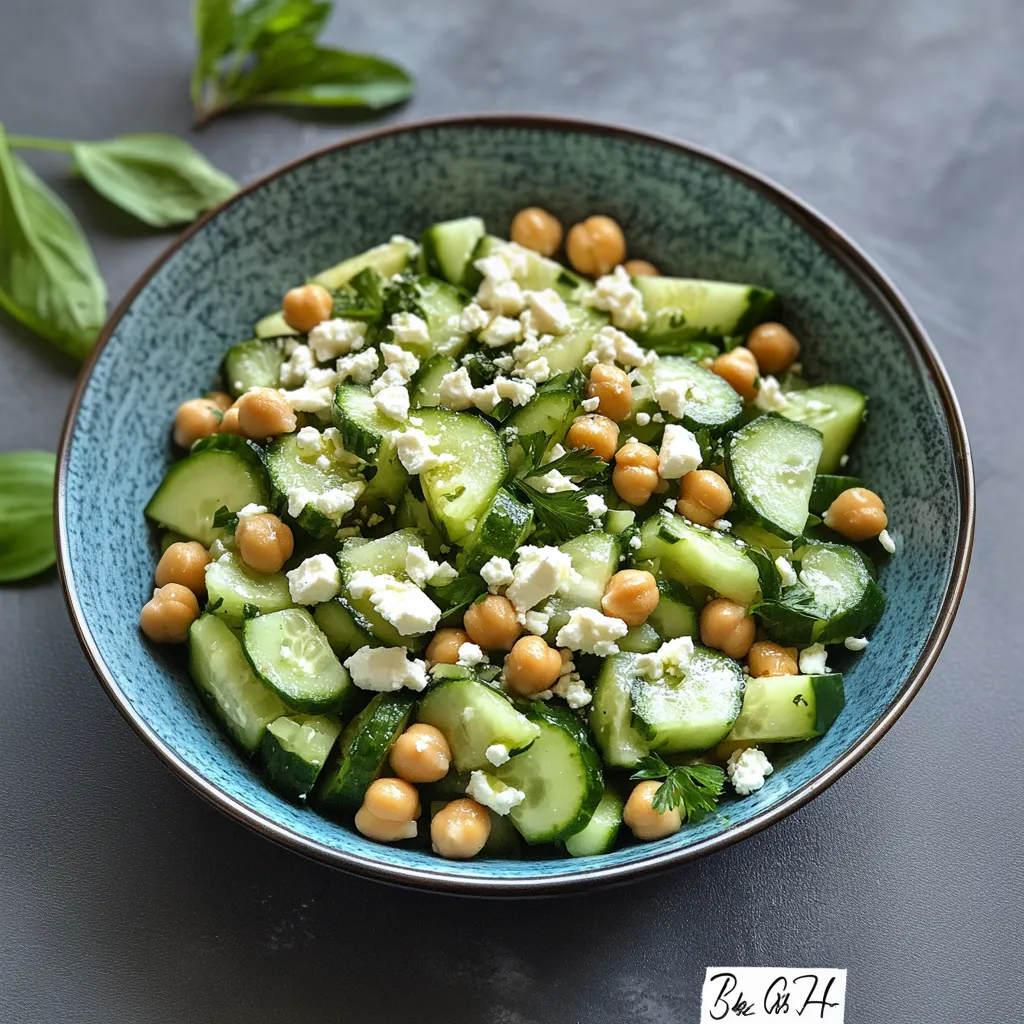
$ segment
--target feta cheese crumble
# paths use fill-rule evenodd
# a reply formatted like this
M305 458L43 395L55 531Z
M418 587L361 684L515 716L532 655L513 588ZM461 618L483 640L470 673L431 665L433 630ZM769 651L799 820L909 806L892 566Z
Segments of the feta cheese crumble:
M279 384L286 388L295 388L304 384L308 375L316 366L316 362L312 352L308 345L298 345L281 365L279 373Z
M520 549L518 561L513 571L513 580L505 594L519 612L526 612L541 602L572 585L582 582L580 574L573 569L571 556L552 546L539 547L527 545Z
M471 775L466 791L467 795L500 816L505 816L515 807L525 800L525 792L506 785L497 779L480 770L474 770Z
M306 559L296 568L286 573L291 598L296 604L311 605L325 602L335 597L340 591L341 582L339 569L333 558L327 554L318 554Z
M844 641L844 645L848 650L857 652L863 650L868 646L869 642L866 637L847 637Z
M578 674L574 672L570 672L561 676L552 687L552 693L564 699L570 708L577 709L587 706L592 700L592 694Z
M738 795L745 796L757 791L764 786L766 778L773 773L774 769L771 763L762 751L755 747L734 751L728 760L726 770L734 789Z
M447 453L439 456L432 451L431 444L438 442L439 438L429 437L421 428L410 427L403 431L393 431L391 436L395 444L399 460L407 472L413 475L418 475L445 463L454 461L454 456Z
M492 348L501 348L519 340L522 335L522 326L519 320L503 316L497 316L486 326L480 331L479 340L485 345Z
M417 314L409 312L400 312L393 314L390 323L390 327L393 337L398 345L425 346L430 344L430 337L427 323ZM415 371L419 364L413 355L416 365L411 372ZM383 344L381 348L383 353L385 347Z
M309 426L305 426L300 429L295 436L296 446L301 454L309 454L318 453L322 447L322 438L320 432L315 427Z
M510 754L507 746L503 744L490 744L485 751L485 757L494 766L499 767L510 759Z
M361 689L382 692L391 692L406 688L416 691L424 690L428 682L425 662L409 658L407 649L403 647L376 647L364 646L358 650L343 663L349 671L354 685Z
M410 404L410 398L408 390L404 385L394 384L383 389L375 395L374 402L377 408L384 414L394 419L401 421L408 419Z
M586 494L584 498L587 514L591 517L597 519L601 518L608 510L607 505L603 497L598 494Z
M755 405L764 412L780 412L788 407L789 403L782 391L780 384L774 376L768 375L761 378L760 387L755 399Z
M268 508L263 505L253 503L249 503L237 511L236 515L240 524L244 519L254 516L265 514L268 512Z
M894 541L890 535L887 529L883 529L878 535L878 539L881 545L886 552L891 555L895 554L896 550L896 546Z
M469 642L460 645L458 652L458 664L467 667L473 667L487 660L481 648L476 644Z
M519 616L522 625L533 635L544 635L548 630L550 623L551 614L541 611L531 610Z
M288 513L292 518L297 518L308 505L332 518L340 518L352 509L365 488L365 482L361 480L352 480L319 494L302 486L289 487L287 491Z
M459 316L457 326L463 333L471 333L483 330L490 324L493 315L475 302L471 302L464 308Z
M439 385L439 401L441 405L453 411L465 411L473 405L474 388L467 369L463 366L458 369L443 375Z
M623 620L610 616L591 608L581 607L572 610L569 615L569 622L559 630L555 641L557 646L602 656L610 656L619 653L619 647L614 641L628 633L628 627Z
M665 642L656 651L638 656L635 663L635 668L653 682L665 676L681 678L685 675L694 654L694 646L692 638L686 636L674 638Z
M572 319L565 301L552 289L548 288L540 291L526 291L525 299L528 310L528 323L536 332L541 334L558 335L566 333L572 325Z
M639 426L647 426L651 421L651 416L645 412L638 412L635 417L636 424Z
M363 347L367 328L365 323L355 320L338 318L320 322L309 334L309 346L318 362L326 362Z
M694 434L685 427L675 424L666 424L659 452L659 475L664 479L678 479L699 467L702 459L700 446Z
M589 352L584 357L582 365L585 373L597 363L612 364L617 362L624 366L643 366L657 359L657 354L644 349L626 334L612 326L605 326L594 335Z
M339 383L350 378L357 383L366 384L370 382L379 365L379 356L377 350L373 348L369 348L362 351L347 355L338 359L335 365L336 373Z
M579 486L558 470L554 469L543 474L531 477L528 482L545 493L555 493L579 490Z
M441 615L441 610L415 583L399 580L389 574L376 575L367 570L357 570L348 582L348 591L354 599L368 597L373 608L403 636L416 635L434 630Z
M827 659L827 653L824 644L814 644L799 652L799 666L801 674L808 675L819 675L827 673L829 670L826 663Z
M584 294L583 303L610 313L613 325L626 331L646 326L647 321L641 294L634 286L623 266L617 266L611 274L600 277L596 282L594 289Z
M775 560L775 565L779 573L781 585L784 587L794 586L797 582L797 575L791 564L785 557L780 555Z
M507 586L513 582L514 577L511 565L508 559L493 555L483 566L479 571L491 594L497 594L501 588Z
M593 413L600 407L600 398L595 396L595 397L585 399L581 404L581 408L587 413ZM638 414L637 419L638 424L640 421L639 417L646 414Z

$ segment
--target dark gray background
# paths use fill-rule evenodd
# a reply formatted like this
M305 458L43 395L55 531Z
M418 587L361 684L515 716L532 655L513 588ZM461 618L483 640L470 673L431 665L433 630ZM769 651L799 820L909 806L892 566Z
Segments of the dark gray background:
M1021 270L1024 265L1024 5L1017 0L676 0L407 2L346 4L329 31L333 40L398 58L419 74L419 92L391 121L473 110L545 111L608 119L693 140L746 162L799 193L850 233L894 278L929 327L962 401L975 453L980 511L972 579L946 651L918 699L876 750L821 798L767 832L708 860L628 888L547 902L473 902L393 890L306 862L231 823L186 790L147 751L109 703L78 649L55 574L0 593L0 1020L16 1022L380 1022L695 1022L705 965L847 966L851 1023L1018 1021L1022 1017L1021 694L1018 647L1021 565L1017 502L1021 495ZM92 138L128 131L190 132L187 83L193 46L186 0L3 0L0 21L0 117L12 132ZM55 446L76 368L5 320L0 323L0 450ZM254 112L217 121L194 140L216 163L243 181L359 127ZM115 301L171 238L140 229L63 175L61 159L43 154L36 163L84 220Z

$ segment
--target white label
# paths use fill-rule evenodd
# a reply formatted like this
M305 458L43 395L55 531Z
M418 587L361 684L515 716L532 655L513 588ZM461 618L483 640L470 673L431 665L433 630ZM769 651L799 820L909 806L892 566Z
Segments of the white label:
M781 1021L817 1022L823 1024L844 1024L847 970L818 968L722 967L708 967L702 992L700 1024L716 1024L723 1021L741 1021L747 1024L774 1024Z

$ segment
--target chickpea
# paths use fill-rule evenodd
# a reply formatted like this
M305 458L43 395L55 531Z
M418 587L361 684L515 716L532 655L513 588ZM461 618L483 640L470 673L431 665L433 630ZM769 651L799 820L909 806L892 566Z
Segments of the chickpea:
M643 840L656 840L673 834L679 831L682 825L681 813L677 807L663 813L655 811L653 805L654 796L663 783L653 780L639 782L631 792L623 810L623 821L631 830L636 838Z
M354 823L359 832L369 838L381 843L392 842L415 837L416 833L416 822L412 820L405 820L399 821L381 818L369 811L364 804L355 814Z
M548 645L541 636L530 635L518 639L505 660L504 674L509 687L522 696L529 696L550 688L558 680L562 666L562 660L558 651Z
M364 796L362 806L373 815L384 820L407 822L419 816L421 810L418 793L414 786L401 778L378 778L371 783Z
M239 421L238 410L237 403L225 411L217 432L244 436Z
M595 455L607 462L612 459L616 451L619 432L618 424L608 417L597 414L585 414L575 418L566 435L566 443L569 448L591 447Z
M613 365L598 363L592 368L587 385L587 398L599 398L598 410L604 416L618 423L626 419L632 411L633 399L631 382L623 370Z
M283 300L283 310L284 318L289 325L301 333L308 333L320 323L330 317L334 301L326 288L317 284L308 284L288 290Z
M612 478L614 488L621 498L629 504L638 506L646 503L662 482L658 474L658 454L649 446L633 440L623 445L616 454Z
M432 818L430 831L433 851L441 856L451 859L468 859L479 853L487 842L491 828L490 817L486 808L468 797L451 801Z
M268 513L248 515L241 519L235 531L235 541L243 561L257 571L269 573L278 572L294 552L294 540L292 530L276 515Z
M749 350L741 346L717 357L712 363L711 370L727 381L738 394L747 402L752 401L756 396L759 389L757 382L759 371L757 360Z
M185 586L175 583L168 583L154 591L153 597L144 605L140 615L140 627L145 635L155 643L182 643L187 639L189 628L199 615L199 606L195 594Z
M850 540L861 541L877 536L887 526L887 517L882 500L877 494L866 488L854 487L841 492L831 504L823 517L825 525Z
M583 274L595 277L608 274L626 258L626 245L622 230L614 220L604 215L596 215L574 225L569 231L566 242L566 253L574 269Z
M785 370L799 357L801 346L794 336L784 325L773 322L766 322L755 327L747 336L746 347L754 356L762 373L767 374L776 374Z
M711 470L695 470L685 474L681 479L677 512L693 522L706 527L710 527L728 512L733 502L733 497L728 484L721 475Z
M798 656L796 647L784 647L769 641L759 641L750 648L747 658L749 673L755 677L768 677L798 674Z
M206 593L205 570L211 559L207 550L201 543L193 541L173 542L162 554L155 571L155 582L158 588L170 583L182 585L196 594Z
M429 664L456 664L459 659L459 649L462 644L470 642L470 637L464 630L453 628L443 628L436 631L429 644L426 651L426 659Z
M451 761L450 747L444 735L434 726L420 723L409 726L396 740L390 752L390 765L398 777L410 783L425 783L437 781L447 774Z
M562 242L563 229L559 220L547 211L539 207L528 207L518 211L511 224L510 237L512 241L524 247L537 252L546 257L552 257Z
M510 650L522 632L522 627L517 618L515 609L510 600L501 595L488 595L480 601L470 606L464 614L464 628L471 641L485 650Z
M222 412L216 403L209 398L197 398L186 401L179 406L174 417L173 437L176 445L183 448L189 448L195 441L221 431Z
M718 598L708 603L702 610L700 616L700 630L701 640L705 645L719 650L734 659L741 659L748 653L754 640L756 631L755 621L742 605L725 598Z
M244 435L253 440L261 441L269 437L292 432L296 429L297 424L296 415L280 392L270 388L257 388L246 393L239 398L237 404L239 425Z
M602 599L602 610L608 615L622 619L629 626L637 626L644 622L657 607L660 597L655 577L649 571L630 569L617 571L607 583Z
M624 263L624 268L630 277L653 276L660 276L660 272L654 265L647 261L642 259L630 259Z

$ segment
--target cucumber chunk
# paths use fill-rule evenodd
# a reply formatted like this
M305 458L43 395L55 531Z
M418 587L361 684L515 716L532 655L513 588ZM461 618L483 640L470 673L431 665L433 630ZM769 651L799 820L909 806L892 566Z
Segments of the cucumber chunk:
M722 653L696 644L693 657L682 680L668 677L652 681L641 675L633 681L632 704L635 726L647 739L650 749L662 753L680 753L709 749L728 734L742 707L745 679L739 664Z
M606 787L592 817L583 830L565 840L565 849L572 857L595 856L609 852L615 844L622 822L624 803L621 797L613 790Z
M254 387L278 388L280 380L280 369L284 359L281 347L274 341L256 338L234 345L225 355L223 365L223 375L229 392L235 399Z
M472 253L485 232L484 222L478 217L473 216L438 223L425 230L420 238L425 268L428 273L455 285L461 284Z
M380 642L372 633L372 624L345 599L339 597L316 605L313 614L314 620L327 639L332 649L341 661L365 646L380 646Z
M452 412L441 408L420 410L424 433L439 440L432 448L439 455L451 455L453 460L420 474L420 480L425 500L435 521L442 527L451 541L460 545L470 535L492 502L508 473L508 464L503 443L490 425L481 418L469 414Z
M509 491L502 488L496 494L490 506L465 544L455 564L461 573L477 573L491 557L512 558L525 541L531 529L533 518L533 508L520 503Z
M413 408L432 408L440 405L440 382L446 374L456 371L458 365L450 356L439 354L426 359L412 378L409 385L410 403Z
M569 585L558 595L549 599L544 607L551 611L547 635L549 642L553 642L558 631L568 622L571 609L585 607L601 610L601 601L609 580L619 567L621 548L618 539L602 531L594 531L571 539L559 545L559 549L570 556L573 568L581 577L579 582Z
M276 612L247 619L243 628L243 650L257 676L275 691L292 710L312 713L329 712L345 712L358 695L348 672L334 654L327 639L306 609L290 608Z
M566 373L579 369L583 360L592 346L594 337L600 329L608 325L609 316L592 308L571 303L566 305L570 315L571 325L566 333L554 337L540 349L540 355L547 359L552 374Z
M538 725L516 709L503 694L471 678L453 678L434 684L422 699L417 710L417 720L435 726L443 733L452 751L453 763L458 771L494 768L485 756L487 747L501 743L511 752L522 751L535 741L540 732Z
M802 533L806 524L810 498L816 470L822 451L822 436L817 430L773 414L768 414L751 421L731 436L726 449L726 465L733 484L736 502L770 532L784 538L794 538Z
M207 609L231 626L240 627L245 617L246 607L257 610L259 614L273 613L293 606L287 579L284 573L260 573L246 565L236 553L230 552L206 566L205 577L208 600Z
M378 409L368 388L356 384L344 383L338 385L335 392L332 414L334 426L341 432L344 450L371 464L375 464L392 432L403 428L403 424L387 416Z
M641 530L641 547L635 551L635 560L660 559L660 570L663 577L674 579L688 586L697 585L704 586L747 607L754 602L759 592L759 581L757 568L729 536L701 527L677 515L662 510L645 522Z
M424 342L402 343L403 347L414 353L422 360L434 354L457 355L468 343L468 335L459 329L458 322L468 298L459 288L436 278L423 275L403 280L392 286L388 300L398 310L414 312L426 322L428 339ZM391 340L392 331L388 327L385 332L385 340Z
M820 432L823 438L823 446L816 472L823 474L835 473L866 415L867 396L850 386L829 384L784 392L787 404L781 411L781 415L789 419L807 424Z
M835 721L844 706L843 678L839 672L818 676L796 675L748 678L742 710L726 738L727 742L744 742L749 744L790 742L814 738L825 733Z
M266 505L269 499L266 475L258 455L249 448L249 443L233 435L213 435L217 444L195 449L191 454L172 465L145 508L145 515L157 524L209 547L223 533L223 529L213 525L214 515L223 506L235 513L248 504Z
M621 651L640 654L654 652L662 645L662 638L658 632L648 621L630 628L626 635L616 641Z
M647 325L642 334L643 344L661 353L673 353L696 341L716 341L727 336L746 335L754 326L771 318L776 305L775 293L763 288L727 282L660 277L633 277L632 284L640 291L647 316Z
M563 299L570 300L578 296L583 288L589 286L589 282L565 268L561 264L534 251L495 236L485 234L478 242L466 267L462 285L467 291L476 292L483 277L474 265L476 261L492 253L495 249L507 247L516 250L526 261L526 273L515 278L524 289L533 290L555 289Z
M509 818L529 845L565 840L583 830L590 820L599 803L604 790L600 759L580 719L568 709L544 706L538 702L532 705L528 719L538 727L538 735L531 747L492 771L499 780L524 792L526 798L509 812Z
M385 769L390 750L409 722L415 702L414 694L398 691L377 694L346 728L330 762L324 769L310 798L327 817L351 816L358 810L368 787Z
M371 267L377 270L386 278L402 272L407 268L415 250L415 244L410 240L396 238L343 261L313 277L311 282L319 284L331 291L335 291L341 288L360 272Z
M312 789L341 731L341 722L326 716L293 715L279 718L268 725L262 741L261 758L271 787L290 800L302 801Z
M414 529L421 538L421 542L433 559L438 559L443 554L440 549L444 544L444 539L431 518L428 507L421 497L414 495L413 490L408 488L403 491L396 513L395 524L399 529Z
M635 727L632 720L632 685L637 676L635 668L636 654L623 652L603 660L595 685L589 718L589 724L606 766L628 768L637 764L648 752L647 740Z
M685 587L672 579L659 579L657 583L659 594L659 603L646 620L657 632L663 641L683 636L690 636L696 638L699 634L699 611Z
M512 413L505 425L506 429L513 429L518 437L524 437L539 432L548 437L547 450L563 440L573 420L578 401L572 392L566 391L540 391L522 408ZM513 475L518 472L524 461L523 449L518 442L513 442L508 451L508 464Z
M636 403L633 412L634 417L637 412L656 413L659 407L654 397L660 387L675 384L688 386L688 391L681 419L682 424L694 432L705 429L715 436L733 428L740 422L743 412L743 400L724 379L701 366L691 359L674 356L664 356L651 366L641 368L639 372L651 388L651 397Z
M282 337L291 337L298 336L300 332L288 324L284 317L283 312L278 311L261 318L255 325L254 332L257 338L263 340L270 340Z
M269 724L289 711L280 698L254 675L243 653L242 646L229 627L215 616L204 614L193 623L189 631L190 672L197 689L214 716L242 749L251 754L259 748Z

